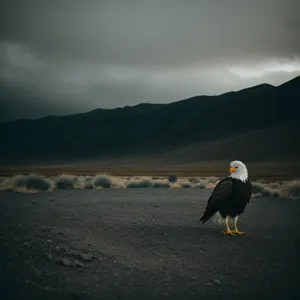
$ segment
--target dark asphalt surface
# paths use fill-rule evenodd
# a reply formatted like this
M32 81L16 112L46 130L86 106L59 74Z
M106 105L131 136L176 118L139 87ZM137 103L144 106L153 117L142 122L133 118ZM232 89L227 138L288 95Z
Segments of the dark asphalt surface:
M35 194L21 194L12 192L0 193L0 299L56 299L182 299L300 299L300 234L300 201L282 200L267 198L252 199L244 214L239 221L239 229L246 232L246 236L222 236L223 225L217 225L210 221L203 226L198 222L211 190L189 189L108 189L106 190L77 190L48 192Z

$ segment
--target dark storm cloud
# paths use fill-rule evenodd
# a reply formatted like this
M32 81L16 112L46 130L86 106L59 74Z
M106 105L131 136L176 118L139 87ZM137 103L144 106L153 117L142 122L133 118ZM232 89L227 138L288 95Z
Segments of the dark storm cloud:
M111 107L142 102L168 102L199 94L215 94L264 82L279 84L299 74L300 70L300 52L298 4L296 0L259 0L245 1L241 0L189 1L170 0L152 1L113 0L107 1L59 1L36 0L18 1L1 1L0 18L0 79L2 84L10 84L35 87L37 97L52 96L71 103L84 101L87 109L98 107Z

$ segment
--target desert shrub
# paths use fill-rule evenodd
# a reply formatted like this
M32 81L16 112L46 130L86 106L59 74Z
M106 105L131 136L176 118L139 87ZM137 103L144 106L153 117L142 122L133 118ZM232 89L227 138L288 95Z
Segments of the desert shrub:
M203 189L205 188L205 185L203 183L199 183L195 185L194 184L194 188L198 188Z
M206 179L201 179L200 177L199 182L200 183L198 183L193 187L197 188L204 189L208 187L209 189L209 185L215 185L213 184Z
M110 176L104 175L98 175L94 178L93 183L93 185L98 188L102 187L103 188L110 188L112 185L112 180Z
M180 184L177 182L173 183L171 183L171 188L174 189L181 188Z
M58 189L70 189L74 188L75 183L75 179L74 176L66 175L60 175L59 177L55 179L55 187Z
M12 191L13 189L12 185L12 181L11 178L4 178L0 183L0 191Z
M92 189L94 188L93 183L94 176L79 176L75 182L74 183L75 188L88 189Z
M272 197L275 198L279 198L280 196L280 192L278 191L273 191L272 193Z
M190 179L189 177L189 182L194 183L199 183L200 181L200 179L196 177L191 177Z
M300 180L294 180L284 184L286 185L282 188L282 192L281 194L283 197L286 196L289 198L294 199L300 199Z
M205 187L207 189L211 189L215 188L216 185L214 183L210 182L206 184Z
M152 183L151 179L145 178L143 179L136 179L130 180L127 184L127 188L148 188L153 186L153 181Z
M74 184L74 188L83 188L84 182L84 177L82 176L74 176L73 180Z
M85 182L83 186L84 189L93 189L94 187L93 183L91 182Z
M188 181L184 181L186 182L181 182L180 184L181 188L191 188L192 186L192 184Z
M278 188L279 184L277 183L272 183L267 186L271 188L271 189L275 189Z
M49 190L51 185L50 181L49 181L43 176L35 174L31 173L33 174L25 175L17 175L12 177L10 181L10 184L13 190L23 191L28 190Z
M164 188L169 188L171 187L171 183L166 179L161 179L163 180L154 180L153 183L153 187Z
M170 175L168 175L168 180L170 183L174 183L177 182L178 178L178 176L174 174Z
M271 191L270 191L266 189L264 189L261 193L262 196L267 197L271 195Z
M27 189L38 190L48 190L50 187L50 183L45 177L35 174L30 174L25 177L25 186Z
M112 177L112 186L118 188L125 188L127 184L127 180L128 181L126 178L117 176L116 177Z
M88 176L83 176L83 180L86 182L92 182L94 178L93 176L87 175Z
M216 183L219 179L220 178L213 176L211 176L206 179L206 180L211 183Z
M252 193L255 194L262 194L262 192L263 192L265 188L263 184L258 182L253 182L252 185Z
M13 176L12 179L11 178L13 188L21 188L26 186L26 176L24 175L15 175L17 176Z

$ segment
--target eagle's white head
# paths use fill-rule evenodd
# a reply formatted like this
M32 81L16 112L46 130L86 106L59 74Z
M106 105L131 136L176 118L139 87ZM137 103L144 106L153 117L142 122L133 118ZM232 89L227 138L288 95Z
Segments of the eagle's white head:
M244 182L248 179L248 172L246 166L240 161L232 161L230 164L230 171L231 175L229 177L233 178L238 179Z

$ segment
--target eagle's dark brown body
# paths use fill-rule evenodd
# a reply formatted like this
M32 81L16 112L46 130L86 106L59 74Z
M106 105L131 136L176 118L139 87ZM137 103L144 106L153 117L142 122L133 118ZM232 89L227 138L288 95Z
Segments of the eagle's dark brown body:
M200 220L204 223L212 217L215 213L219 211L222 217L225 218L228 216L233 218L243 213L247 204L249 203L252 193L252 185L249 179L244 182L238 179L227 177L220 181L215 188L208 200L207 206L205 211L203 215Z

